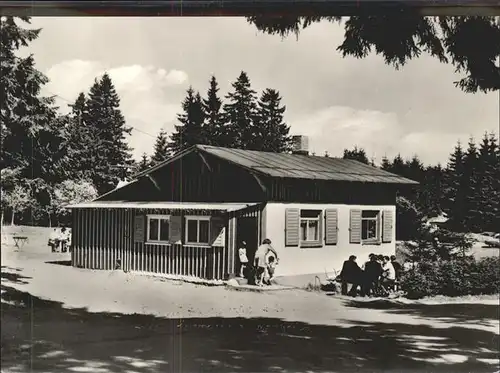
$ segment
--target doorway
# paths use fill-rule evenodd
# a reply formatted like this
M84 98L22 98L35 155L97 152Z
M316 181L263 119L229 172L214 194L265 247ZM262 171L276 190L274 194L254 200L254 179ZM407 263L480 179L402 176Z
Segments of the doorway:
M237 219L236 234L236 250L238 250L242 241L245 241L247 244L247 256L250 263L254 263L253 262L258 245L259 247L258 234L258 221L257 217L241 217ZM237 251L235 256L236 262L236 267L234 268L239 268L239 259Z

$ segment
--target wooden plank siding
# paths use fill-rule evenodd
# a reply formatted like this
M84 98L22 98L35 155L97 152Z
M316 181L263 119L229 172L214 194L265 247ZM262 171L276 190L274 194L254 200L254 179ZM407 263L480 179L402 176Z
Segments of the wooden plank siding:
M135 214L179 214L179 212L164 210L148 210L140 212L128 209L84 209L73 209L73 226L72 265L81 268L110 270L115 269L119 259L123 270L154 274L170 274L220 280L225 278L235 271L228 252L228 247L233 245L205 247L179 244L153 244L145 242L134 242L133 235ZM197 215L209 215L209 212L197 212ZM229 229L226 229L226 239L228 234Z

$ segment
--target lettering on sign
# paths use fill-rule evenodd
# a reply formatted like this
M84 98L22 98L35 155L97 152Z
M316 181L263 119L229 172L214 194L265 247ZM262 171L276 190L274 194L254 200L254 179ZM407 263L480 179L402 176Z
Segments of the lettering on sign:
M145 237L144 226L145 228L144 216L140 215L141 216L135 216L134 233L134 242L141 242L141 243L145 241Z

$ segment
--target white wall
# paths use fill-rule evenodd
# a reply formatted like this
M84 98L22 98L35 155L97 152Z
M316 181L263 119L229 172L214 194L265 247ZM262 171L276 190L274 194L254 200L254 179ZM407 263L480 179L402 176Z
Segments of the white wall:
M344 261L351 255L357 255L357 261L360 266L367 260L370 253L389 255L394 255L396 247L395 242L396 210L395 205L385 205L381 206L367 205L314 204L282 203L275 203L269 202L264 209L265 219L265 236L270 239L280 258L276 276L288 276L318 273L324 273L325 269L331 274L332 269L340 270ZM323 247L315 248L285 247L285 211L288 208L313 209L324 210L328 208L338 208L338 240L336 245L325 245L323 240ZM351 244L349 240L350 210L353 209L393 210L392 239L390 243L372 244ZM321 232L321 237L324 237L324 232Z

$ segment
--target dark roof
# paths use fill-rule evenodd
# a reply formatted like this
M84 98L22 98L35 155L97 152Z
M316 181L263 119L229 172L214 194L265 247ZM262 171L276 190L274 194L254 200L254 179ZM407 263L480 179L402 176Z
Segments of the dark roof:
M405 184L418 184L417 182L357 161L339 158L292 154L267 152L226 148L204 145L196 145L147 170L136 175L136 178L157 170L190 152L197 150L224 160L262 175L278 178L290 178L297 179L359 182Z
M285 178L365 182L408 184L418 184L417 182L363 163L353 160L329 157L280 153L276 153L225 148L203 145L198 145L197 147L207 153L223 159L246 168L271 177Z

